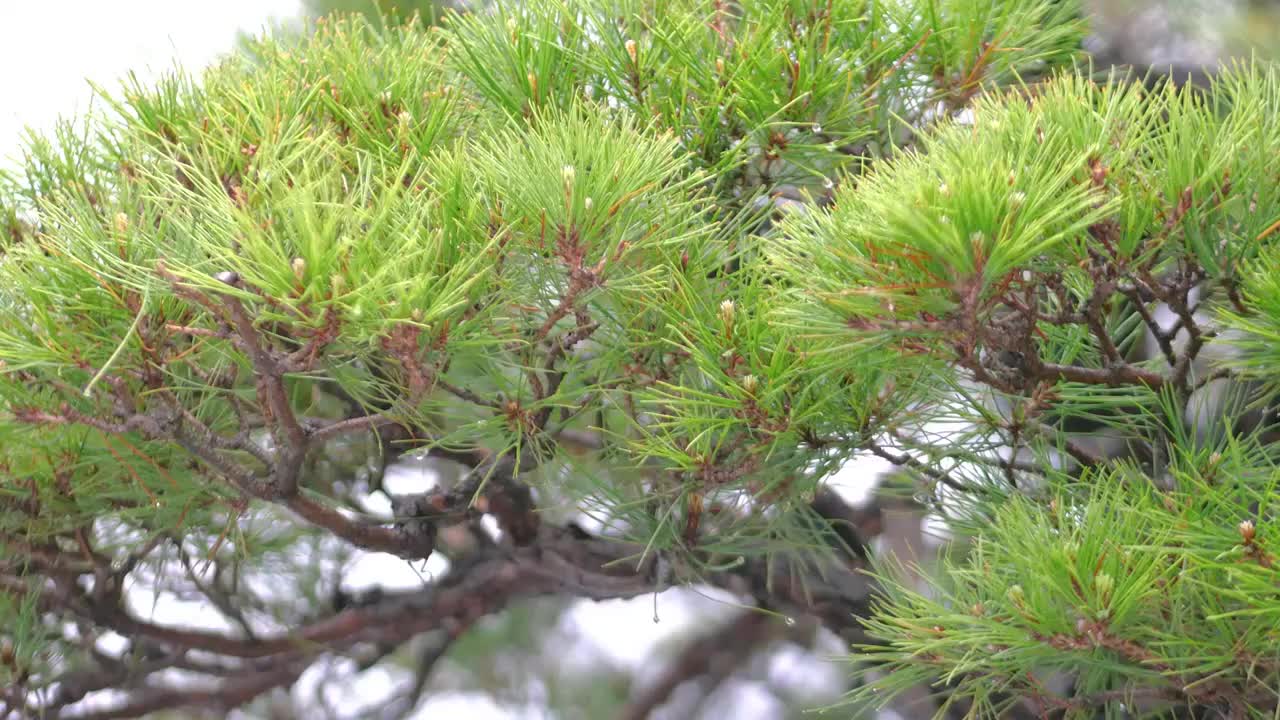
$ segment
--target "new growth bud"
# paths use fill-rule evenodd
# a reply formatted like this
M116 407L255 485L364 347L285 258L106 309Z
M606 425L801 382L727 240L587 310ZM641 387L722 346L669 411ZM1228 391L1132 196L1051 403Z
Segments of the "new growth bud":
M1252 544L1254 540L1256 531L1255 524L1250 520L1245 519L1238 526L1238 531L1245 545Z
M1098 592L1100 600L1104 603L1108 602L1114 589L1114 580L1110 574L1103 572L1097 575L1094 580L1095 586Z
M735 303L730 299L726 299L720 304L719 313L723 323L727 327L733 324L736 308Z

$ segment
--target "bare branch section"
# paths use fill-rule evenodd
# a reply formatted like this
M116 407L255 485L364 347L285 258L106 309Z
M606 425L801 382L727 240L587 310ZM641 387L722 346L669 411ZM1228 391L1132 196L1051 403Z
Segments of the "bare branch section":
M187 708L197 708L204 711L227 712L246 703L265 692L295 681L305 668L306 664L296 663L266 671L250 673L243 677L226 680L212 687L195 689L188 688L157 686L146 687L133 692L127 701L110 709L80 713L72 711L55 715L62 720L109 720L140 717L155 712Z
M644 547L588 535L577 528L563 529L542 525L535 540L526 546L493 546L458 562L443 578L419 591L381 594L374 600L353 605L280 634L255 629L235 635L167 626L138 618L126 607L120 590L121 575L112 575L104 557L82 570L104 579L100 591L85 591L66 570L57 585L38 594L43 609L82 624L122 634L157 658L125 678L114 659L103 658L97 670L79 673L73 684L80 692L59 691L48 704L32 709L52 718L122 718L181 708L230 709L274 688L290 685L308 667L326 654L349 654L368 647L395 648L424 633L443 632L448 639L458 637L479 620L528 598L552 595L598 600L632 598L664 588L657 557L644 555ZM859 575L860 562L850 553L848 567L828 567L821 580L800 578L800 565L752 561L701 580L752 597L765 606L798 617L810 617L865 640L856 628L856 613L866 611L870 588ZM771 614L750 612L731 623L736 629L730 633L746 652L773 637L783 625ZM125 694L112 708L80 712L76 703L91 690L114 687ZM181 668L209 677L208 683L189 687L166 685L156 675L165 668ZM825 495L822 510L834 523L859 516ZM696 671L707 663L708 640L690 650L683 663ZM25 590L29 584L9 568L0 577L5 587ZM659 703L666 692L659 687L645 704ZM51 562L43 570L51 575L60 559L45 558ZM684 665L672 671L683 677ZM69 677L61 687L73 687ZM674 673L666 684L679 681Z

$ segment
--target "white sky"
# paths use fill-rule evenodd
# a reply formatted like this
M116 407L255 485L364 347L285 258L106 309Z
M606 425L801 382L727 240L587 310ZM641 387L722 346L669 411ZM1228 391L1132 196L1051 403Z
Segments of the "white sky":
M25 125L48 129L59 115L69 116L86 108L93 93L85 79L110 87L132 69L142 78L150 78L171 68L176 58L185 68L197 70L233 47L238 30L257 31L273 18L286 19L298 13L299 0L31 0L0 0L0 158L10 160L16 151Z

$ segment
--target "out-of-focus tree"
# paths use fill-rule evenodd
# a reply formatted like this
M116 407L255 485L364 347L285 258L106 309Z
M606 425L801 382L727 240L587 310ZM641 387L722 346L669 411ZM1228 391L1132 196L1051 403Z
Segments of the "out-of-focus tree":
M1248 0L1242 2L1239 11L1232 16L1228 17L1225 32L1228 51L1239 56L1254 53L1262 57L1274 59L1280 56L1280 4L1272 0Z
M484 0L475 0L471 2L464 0L303 0L304 12L313 17L349 14L361 14L377 25L385 23L424 22L428 24L437 24L449 10L469 10Z
M1194 73L1201 84L1223 62L1232 58L1273 57L1280 53L1280 4L1272 0L1094 0L1088 4L1093 30L1088 45L1102 63L1130 64L1168 72L1171 65L1177 73Z

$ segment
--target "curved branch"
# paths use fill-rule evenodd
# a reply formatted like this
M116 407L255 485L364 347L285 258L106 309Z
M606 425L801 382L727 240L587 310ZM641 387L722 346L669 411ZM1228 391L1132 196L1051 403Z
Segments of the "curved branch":
M55 717L59 720L107 720L138 717L154 712L184 708L199 708L203 710L231 710L274 688L293 683L308 665L301 663L292 663L270 670L227 680L213 687L193 688L166 686L148 686L129 695L124 703L108 709L78 713L58 713Z

